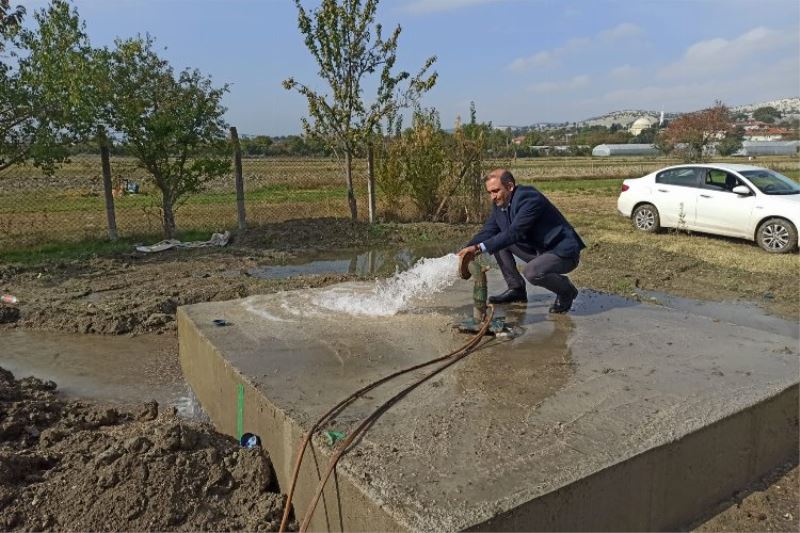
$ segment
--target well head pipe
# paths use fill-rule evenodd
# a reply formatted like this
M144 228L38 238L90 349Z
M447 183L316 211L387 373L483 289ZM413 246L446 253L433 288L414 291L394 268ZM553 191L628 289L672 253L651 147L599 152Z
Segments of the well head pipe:
M478 323L482 322L486 315L488 293L487 288L486 268L474 261L476 255L472 252L467 252L460 257L458 271L461 278L466 280L474 277L473 302L473 318Z

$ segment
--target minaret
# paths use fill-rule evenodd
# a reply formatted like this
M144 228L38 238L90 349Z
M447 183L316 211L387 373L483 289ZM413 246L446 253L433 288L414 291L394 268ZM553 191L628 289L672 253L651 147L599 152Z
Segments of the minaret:
M664 113L663 108L660 114L659 123L659 127L663 126L664 118Z

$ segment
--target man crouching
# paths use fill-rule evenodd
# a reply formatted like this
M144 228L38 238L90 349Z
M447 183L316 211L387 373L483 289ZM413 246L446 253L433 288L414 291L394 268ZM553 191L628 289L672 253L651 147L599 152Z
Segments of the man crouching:
M488 253L494 255L508 287L507 291L489 298L489 303L527 302L525 279L534 285L541 286L556 294L556 298L549 311L553 313L567 313L579 291L565 275L575 269L579 262L580 252L585 246L584 242L562 214L542 193L532 186L516 185L513 175L506 169L496 169L485 176L485 187L494 204L491 215L483 227L457 255ZM514 255L526 263L521 274L517 268Z

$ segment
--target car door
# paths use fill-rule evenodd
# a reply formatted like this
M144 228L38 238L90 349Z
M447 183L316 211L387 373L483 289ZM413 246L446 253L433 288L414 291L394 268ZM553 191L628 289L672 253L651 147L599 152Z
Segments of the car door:
M746 196L733 193L732 189L738 185L746 184L732 173L719 169L706 168L702 186L697 198L695 225L699 231L731 236L751 238L752 219L756 198L754 194Z
M654 194L654 202L659 212L662 226L689 229L695 229L695 219L697 196L700 191L700 182L699 175L701 170L696 167L681 167L664 170L656 175L656 184Z

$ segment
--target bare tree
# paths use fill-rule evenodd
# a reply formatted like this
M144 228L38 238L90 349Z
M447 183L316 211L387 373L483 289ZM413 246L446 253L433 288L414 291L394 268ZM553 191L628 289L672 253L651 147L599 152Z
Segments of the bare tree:
M352 219L357 219L357 206L353 187L352 162L354 154L374 132L382 119L416 102L422 94L434 86L437 75L427 73L437 58L431 56L414 76L405 71L393 73L400 30L399 24L388 39L384 39L382 25L374 23L378 0L341 0L322 0L321 5L310 13L304 9L300 0L295 0L298 11L298 25L306 45L319 67L319 75L331 91L330 95L290 78L282 83L287 90L295 90L307 98L309 118L301 120L306 135L319 138L339 157L344 156L344 161L348 203ZM375 78L376 92L371 102L364 99L364 85L370 77Z
M657 143L660 146L674 146L676 152L682 155L685 160L690 162L703 160L706 156L707 148L712 142L723 139L733 131L733 122L731 118L729 108L718 100L713 107L700 111L683 115L671 122L667 128L660 133Z

